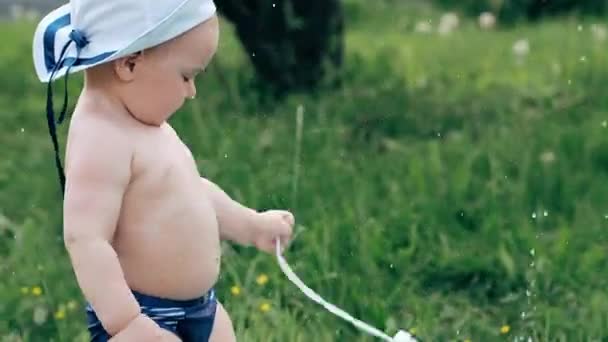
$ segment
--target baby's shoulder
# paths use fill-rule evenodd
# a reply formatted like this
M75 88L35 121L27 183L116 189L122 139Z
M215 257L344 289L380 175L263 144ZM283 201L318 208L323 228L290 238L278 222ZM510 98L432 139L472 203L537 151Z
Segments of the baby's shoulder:
M67 139L66 153L103 153L103 151L110 151L131 154L133 151L133 128L128 126L128 123L123 122L103 113L90 111L86 113L76 113L72 118L68 132Z
M112 113L108 113L93 109L77 109L74 114L70 123L70 127L68 133L68 137L73 137L73 139L103 139L111 143L114 138L118 142L125 143L129 141L134 132L135 128L133 124L117 115Z
M119 184L126 186L131 176L131 169L134 153L132 140L129 136L129 131L116 122L97 113L88 113L84 115L77 113L71 119L68 133L65 157L65 170L66 178L71 181L72 187L87 186L94 186L91 184Z
M120 128L104 122L95 120L85 119L80 122L74 124L70 126L68 134L68 149L72 147L79 146L94 147L97 149L102 148L105 146L110 147L110 145L123 145L129 141L123 131Z

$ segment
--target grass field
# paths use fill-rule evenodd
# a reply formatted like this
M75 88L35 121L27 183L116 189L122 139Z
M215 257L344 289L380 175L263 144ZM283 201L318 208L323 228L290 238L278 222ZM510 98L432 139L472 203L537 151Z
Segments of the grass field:
M302 279L328 300L393 335L399 327L410 329L426 341L603 341L608 338L608 281L603 274L608 263L608 42L594 39L590 29L597 19L564 18L502 30L481 31L471 19L449 36L413 33L414 22L425 17L436 23L440 13L426 7L379 3L373 7L349 0L344 85L339 89L321 89L315 94L297 94L280 101L269 100L252 83L253 72L227 24L223 26L220 51L209 72L200 79L198 98L170 120L196 157L201 172L245 204L260 209L282 207L296 211L298 235L286 256ZM32 23L0 23L0 151L0 341L86 341L83 302L61 241L61 202L44 115L45 87L36 81L31 60ZM240 341L373 341L305 299L282 275L273 257L226 243L218 292L233 320ZM519 60L512 52L514 42L527 38L531 47L528 56ZM303 108L302 141L295 140L297 107ZM71 85L72 105L81 81L75 76ZM301 160L294 168L294 150L301 148ZM62 142L68 128L62 126Z

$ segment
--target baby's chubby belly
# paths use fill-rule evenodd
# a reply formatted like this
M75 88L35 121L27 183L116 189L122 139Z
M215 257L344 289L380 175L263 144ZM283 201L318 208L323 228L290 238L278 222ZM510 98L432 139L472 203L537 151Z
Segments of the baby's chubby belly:
M200 297L213 287L218 278L220 266L220 242L218 226L215 212L209 199L202 191L202 187L195 183L188 189L172 192L168 195L152 198L136 196L126 197L123 206L123 214L115 237L114 244L128 284L132 290L155 296L179 300Z

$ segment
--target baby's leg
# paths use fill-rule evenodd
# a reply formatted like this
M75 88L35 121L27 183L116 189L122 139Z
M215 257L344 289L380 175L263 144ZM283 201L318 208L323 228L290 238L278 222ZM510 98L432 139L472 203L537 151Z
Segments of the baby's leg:
M160 328L157 332L156 330L154 338L147 340L151 342L153 341L156 342L182 342L181 339L171 332ZM132 336L128 333L126 334L119 334L110 339L109 342L130 342L138 340L142 335Z
M231 320L228 314L224 308L221 303L217 302L216 314L212 331L209 342L236 342L235 334Z
M177 335L170 331L160 327L152 320L148 316L141 315L134 320L123 330L110 339L109 342L128 342L140 340L163 342L181 342Z
M182 342L182 341L178 336L171 332L163 329L161 339L158 341L165 342Z

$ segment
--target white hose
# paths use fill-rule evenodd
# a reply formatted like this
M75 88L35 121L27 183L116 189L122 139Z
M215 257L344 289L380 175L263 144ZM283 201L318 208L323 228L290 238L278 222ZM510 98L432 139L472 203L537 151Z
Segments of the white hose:
M378 329L353 317L343 310L328 302L303 283L297 275L293 271L281 254L280 240L276 239L276 255L280 268L290 281L300 289L308 298L321 305L328 311L352 324L356 327L368 334L379 338L388 342L417 342L411 335L404 331L399 331L395 337L391 337Z

